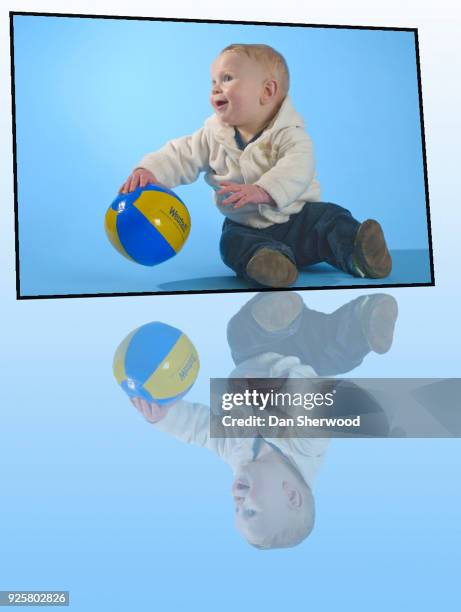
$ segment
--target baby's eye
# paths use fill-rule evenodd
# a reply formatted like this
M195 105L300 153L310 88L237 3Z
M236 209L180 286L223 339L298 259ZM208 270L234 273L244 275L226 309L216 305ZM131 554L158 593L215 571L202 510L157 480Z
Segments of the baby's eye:
M223 82L227 82L231 80L232 80L232 76L229 74L224 74L223 77Z
M251 509L246 509L244 512L244 516L247 518L251 518L255 516L257 512Z

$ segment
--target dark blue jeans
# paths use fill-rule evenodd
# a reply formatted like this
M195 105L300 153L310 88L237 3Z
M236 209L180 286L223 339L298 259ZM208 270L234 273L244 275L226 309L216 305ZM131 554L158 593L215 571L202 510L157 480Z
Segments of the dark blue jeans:
M354 219L349 211L333 203L308 202L299 213L292 215L287 222L273 225L264 229L256 229L245 226L226 218L223 225L220 246L221 256L225 264L235 271L238 276L251 281L246 274L246 267L249 261L258 250L265 247L279 251L289 258L298 268L321 262L326 262L347 273L354 274L351 261L355 237L360 223Z
M358 297L329 314L310 309L305 305L296 319L286 328L273 332L263 329L256 321L252 313L254 304L266 298L267 293L259 293L243 306L237 314L232 317L227 326L227 337L233 360L236 365L250 358L266 353L277 353L284 356L297 356L302 364L311 366L319 376L335 376L351 371L360 365L365 357L371 350L364 334L362 320L362 306L367 298L363 296Z

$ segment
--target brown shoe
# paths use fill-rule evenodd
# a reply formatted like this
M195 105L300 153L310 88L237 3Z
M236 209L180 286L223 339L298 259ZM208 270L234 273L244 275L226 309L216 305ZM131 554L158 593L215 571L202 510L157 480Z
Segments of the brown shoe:
M276 332L288 328L301 313L304 307L304 303L301 297L295 292L270 292L266 293L260 293L252 305L251 312L253 318L260 327L269 332Z
M264 286L276 288L282 288L291 286L296 280L298 276L298 272L294 263L279 251L263 247L256 252L247 264L246 272L249 277Z
M366 296L362 304L360 317L365 336L370 347L375 353L383 354L389 351L393 341L394 330L398 315L398 307L397 302L392 296L385 294L377 294L370 296Z
M379 223L369 218L360 225L355 240L352 261L358 275L373 278L383 278L389 275L392 269L392 260L387 247L382 229Z

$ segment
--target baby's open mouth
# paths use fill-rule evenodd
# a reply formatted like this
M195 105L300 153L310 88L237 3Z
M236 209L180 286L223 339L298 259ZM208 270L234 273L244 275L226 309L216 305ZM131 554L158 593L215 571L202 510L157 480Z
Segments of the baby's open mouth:
M250 485L247 479L245 478L239 478L233 482L232 488L232 492L234 496L239 497L243 496L248 493L250 489Z
M215 103L216 108L220 109L227 105L229 103L225 100L217 100Z

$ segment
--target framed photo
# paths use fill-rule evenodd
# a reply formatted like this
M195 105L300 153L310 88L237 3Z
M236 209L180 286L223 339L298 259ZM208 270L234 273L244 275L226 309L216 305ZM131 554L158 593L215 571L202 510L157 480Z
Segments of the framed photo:
M328 254L295 261L299 274L290 287L300 289L434 285L434 280L417 29L233 22L25 13L10 13L13 99L17 299L88 296L190 293L266 290L264 285L238 273L223 262L220 244L224 216L214 202L214 190L203 179L204 171L191 184L167 185L190 216L186 233L177 238L167 259L147 265L128 252L125 240L147 251L158 233L153 216L142 219L148 236L125 234L114 225L112 229L123 248L114 248L104 229L106 214L123 183L147 153L160 150L166 143L197 132L216 111L210 103L210 66L229 44L269 45L284 57L290 75L289 97L312 143L316 179L321 188L315 200L344 207L359 224L370 218L380 223L392 261L392 271L382 278L370 278L330 264ZM315 230L306 231L305 244L313 244ZM176 226L187 221L176 208ZM325 229L323 240L331 242L331 235ZM270 222L281 225L281 216ZM168 229L161 237L169 241Z

